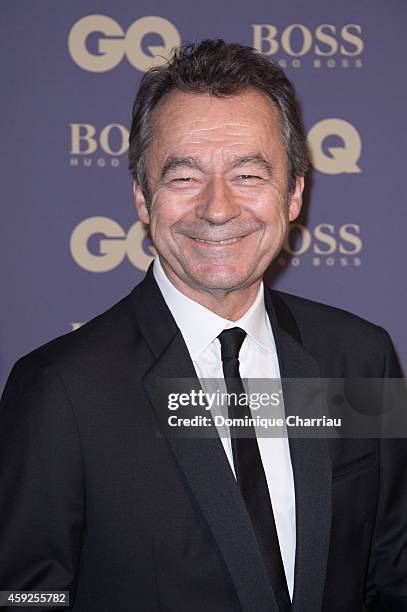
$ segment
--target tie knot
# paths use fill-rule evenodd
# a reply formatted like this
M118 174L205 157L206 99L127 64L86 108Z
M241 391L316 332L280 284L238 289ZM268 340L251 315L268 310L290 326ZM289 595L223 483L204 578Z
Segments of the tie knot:
M238 359L240 350L244 340L247 334L244 330L238 327L234 327L236 328L226 329L219 334L218 338L220 342L221 346L221 356L223 362L226 359Z

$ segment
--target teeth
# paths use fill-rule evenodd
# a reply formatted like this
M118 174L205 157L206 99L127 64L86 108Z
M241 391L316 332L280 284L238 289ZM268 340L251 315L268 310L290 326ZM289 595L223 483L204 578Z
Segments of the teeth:
M240 237L236 237L238 238L232 238L230 239L217 241L213 240L205 240L196 238L193 240L200 242L208 244L222 244L220 245L226 244L230 244L235 243L240 240Z

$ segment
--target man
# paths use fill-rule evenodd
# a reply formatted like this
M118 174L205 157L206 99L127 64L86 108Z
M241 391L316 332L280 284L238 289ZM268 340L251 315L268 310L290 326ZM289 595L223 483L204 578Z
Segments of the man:
M70 590L70 609L75 611L274 612L347 612L407 610L407 524L406 447L403 440L266 438L250 436L171 437L162 420L160 380L225 378L225 384L251 378L400 377L389 335L382 329L342 311L268 289L262 284L263 273L282 247L289 223L299 215L307 161L305 139L292 88L281 69L246 47L217 40L181 47L166 66L152 69L144 76L135 104L130 138L129 161L139 219L148 225L158 256L144 280L125 299L74 333L53 341L18 361L9 377L1 409L0 590Z

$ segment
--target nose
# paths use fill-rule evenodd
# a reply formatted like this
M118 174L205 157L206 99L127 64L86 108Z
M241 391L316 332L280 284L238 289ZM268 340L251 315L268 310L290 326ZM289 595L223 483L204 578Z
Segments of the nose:
M196 207L196 213L199 218L204 219L212 224L221 225L240 215L240 207L236 199L231 192L223 176L216 176L211 179L207 185L200 201Z

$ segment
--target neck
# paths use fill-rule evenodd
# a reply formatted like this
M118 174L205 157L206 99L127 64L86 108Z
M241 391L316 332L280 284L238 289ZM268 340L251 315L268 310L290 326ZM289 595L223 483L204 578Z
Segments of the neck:
M162 263L162 266L169 281L182 293L187 297L198 303L223 318L233 321L240 319L249 309L255 300L262 281L261 277L248 286L230 290L218 289L210 289L198 287L194 288L184 282L171 272L173 271Z

